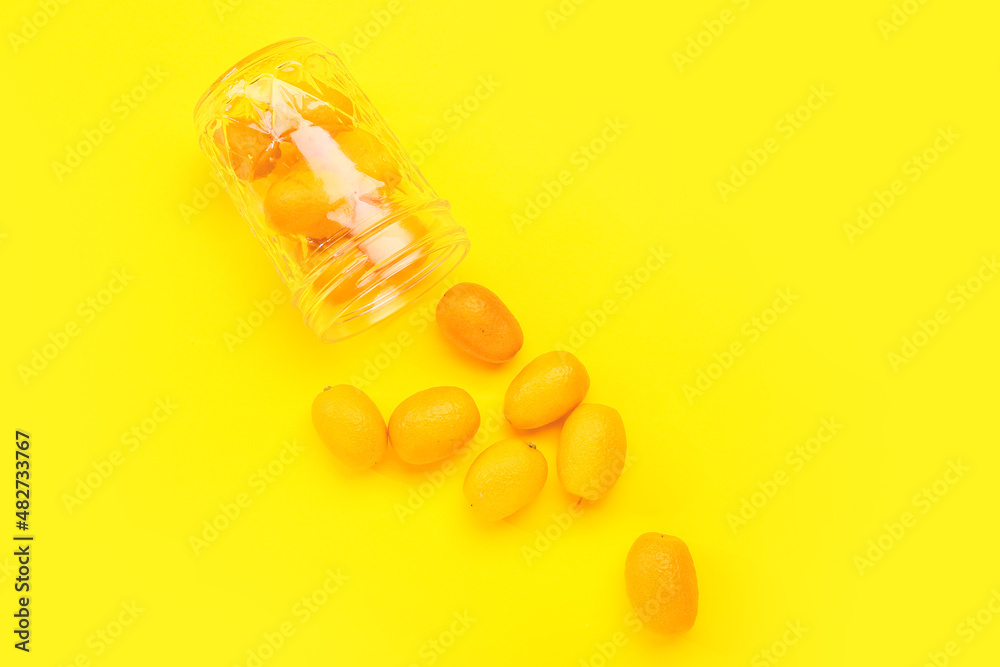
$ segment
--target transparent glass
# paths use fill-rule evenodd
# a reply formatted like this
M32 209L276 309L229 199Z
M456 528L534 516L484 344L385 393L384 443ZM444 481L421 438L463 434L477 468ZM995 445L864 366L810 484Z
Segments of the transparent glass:
M357 334L415 299L450 272L466 255L469 245L464 229L453 220L448 202L437 196L339 58L326 48L308 39L293 39L268 46L237 63L207 90L194 110L200 143L236 205L286 283L307 325L326 343Z

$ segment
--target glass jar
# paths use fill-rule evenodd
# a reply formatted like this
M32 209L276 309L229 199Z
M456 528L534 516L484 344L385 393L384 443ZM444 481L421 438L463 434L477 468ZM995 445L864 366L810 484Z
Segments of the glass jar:
M323 46L304 38L275 43L245 58L220 77L204 94L194 110L200 143L235 204L286 283L307 325L326 343L357 334L423 294L461 262L470 247L464 229L453 220L448 202L438 197L338 57Z

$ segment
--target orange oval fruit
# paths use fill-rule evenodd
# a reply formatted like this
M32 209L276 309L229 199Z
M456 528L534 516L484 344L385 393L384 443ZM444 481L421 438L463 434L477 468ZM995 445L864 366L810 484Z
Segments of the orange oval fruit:
M442 333L448 340L467 353L484 361L495 363L503 363L513 358L523 345L523 332L516 318L495 293L480 285L472 283L458 283L450 288L442 297L436 308L436 319Z
M401 180L399 169L387 148L372 134L358 128L335 133L334 139L345 156L353 162L358 171L380 182L387 188L394 188Z
M577 406L583 399L588 391L590 382L588 373L580 361L571 352L553 351L541 355L527 364L512 381L505 394L504 407L505 418L517 429L536 428L555 421Z
M265 177L272 171L281 154L277 140L255 123L241 120L227 120L215 135L215 141L224 152L233 171L240 180L249 181Z
M294 69L276 73L277 81L273 82L273 94L280 102L275 105L275 112L286 115L279 123L284 127L292 129L302 126L302 119L312 124L340 130L349 128L353 122L354 105L351 97L340 88L308 76L302 70Z
M626 451L626 441L624 425L620 414L613 408L599 404L581 403L567 418L561 430L557 454L557 472L564 489L570 493L594 501L605 495L617 481L624 467Z
M318 98L310 94L304 95L300 110L301 117L312 124L326 127L333 131L339 131L349 129L353 122L352 118L354 109L353 103L348 95L335 88L322 84L317 86L317 92Z
M390 416L388 428L390 442L401 460L407 463L419 465L433 462L445 458L470 440L478 430L480 422L480 413L472 397L465 391L457 387L435 387L418 392L403 400Z
M295 163L285 176L275 181L267 191L263 203L268 222L276 231L286 234L296 234L314 238L325 238L333 235L342 228L330 215L345 203L345 199L340 193L345 190L339 188L336 174L331 173L320 176L313 172L304 160Z
M510 438L493 444L480 453L469 468L463 486L464 494L476 515L488 521L495 521L510 515L533 501L542 489L546 480L548 467L544 457L534 444L515 438Z
M677 537L651 532L638 537L627 554L625 568L626 592L637 616L654 630L666 634L685 632L693 626L698 612L698 584L692 557L686 544Z
M235 174L241 180L250 181L265 177L272 171L281 152L277 140L272 134L273 114L268 104L252 98L244 93L236 93L226 104L222 123L215 131L213 138Z
M358 468L368 468L379 462L385 453L387 442L387 431L385 422L377 407L363 391L350 385L339 385L326 388L315 397L312 406L312 418L314 426L323 441L335 455L350 466Z
M275 166L275 176L279 175L282 171L286 173L295 166L302 156L301 152L294 142L287 140L283 140L278 143L277 147L280 153L278 162Z

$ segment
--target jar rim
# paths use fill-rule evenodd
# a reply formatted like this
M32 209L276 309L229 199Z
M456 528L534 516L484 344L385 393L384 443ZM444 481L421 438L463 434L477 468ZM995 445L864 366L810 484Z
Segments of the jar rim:
M402 290L390 299L381 300L358 307L355 302L349 305L337 315L324 321L316 318L317 313L299 303L297 297L293 293L293 302L302 313L306 325L313 330L323 343L331 343L344 340L387 320L430 291L456 268L466 256L471 247L463 227L457 225L428 238L428 256L433 259L423 270L406 283Z
M312 39L301 36L278 41L263 47L242 58L224 72L206 89L197 102L194 109L194 117L196 124L201 113L209 100L217 94L223 83L267 57L285 50L304 44L315 43Z

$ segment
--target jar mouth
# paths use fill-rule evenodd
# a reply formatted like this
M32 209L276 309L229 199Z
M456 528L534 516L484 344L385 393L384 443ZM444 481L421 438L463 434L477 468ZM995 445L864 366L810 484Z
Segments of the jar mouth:
M303 302L299 295L293 295L293 302L302 313L305 324L314 331L323 343L337 342L351 337L389 318L429 291L449 274L465 257L471 245L461 226L456 226L428 236L405 253L393 257L389 263L404 262L410 253L423 253L426 260L421 270L409 278L398 291L385 298L366 301L363 293L336 314L322 314L318 306L320 300L311 304ZM371 290L379 290L380 281L372 286Z
M239 74L249 70L259 62L268 58L275 54L301 45L315 43L311 39L304 37L295 37L276 42L262 48L246 56L229 68L208 87L196 103L194 110L194 118L197 125L202 112L210 105L207 104L219 91L224 83L235 78Z

